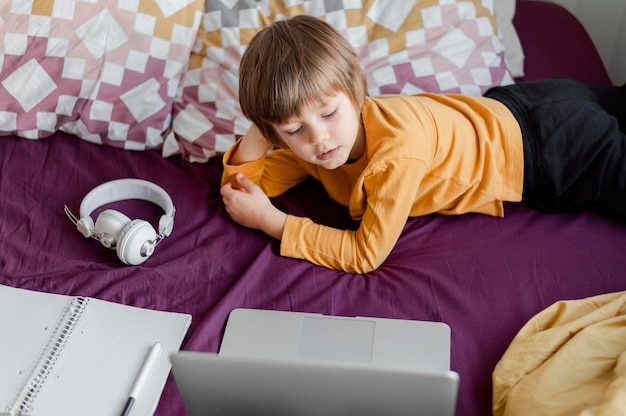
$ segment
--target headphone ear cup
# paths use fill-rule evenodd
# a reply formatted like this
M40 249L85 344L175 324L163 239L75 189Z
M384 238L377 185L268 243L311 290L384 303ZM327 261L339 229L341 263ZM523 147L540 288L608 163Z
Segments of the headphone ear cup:
M100 238L101 243L108 248L114 248L119 241L119 236L122 230L131 220L125 215L115 210L108 209L99 214L94 226L96 233Z
M155 242L157 234L153 227L147 221L141 220L133 220L124 226L119 235L117 246L117 255L122 262L128 265L139 265L148 259L154 250Z

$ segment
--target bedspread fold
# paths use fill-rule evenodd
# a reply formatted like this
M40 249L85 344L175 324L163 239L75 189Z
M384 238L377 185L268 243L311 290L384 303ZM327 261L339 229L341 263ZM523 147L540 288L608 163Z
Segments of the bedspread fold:
M626 291L605 294L582 299L557 302L533 317L520 331L513 340L493 373L493 412L495 416L528 415L557 415L606 416L626 415Z

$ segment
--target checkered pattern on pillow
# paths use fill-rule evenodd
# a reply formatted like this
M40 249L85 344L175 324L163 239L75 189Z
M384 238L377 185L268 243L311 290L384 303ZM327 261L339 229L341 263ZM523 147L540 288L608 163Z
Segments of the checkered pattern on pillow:
M96 1L62 0L4 0L0 6L0 135L14 134L29 139L45 138L58 129L96 143L137 150L161 147L167 134L171 132L172 106L199 27L203 11L204 0L100 0Z
M498 36L493 8L493 0L351 0L337 1L321 0L233 1L207 0L203 21L188 69L184 76L179 96L174 109L173 124L176 140L168 143L165 150L167 154L181 153L191 161L201 161L224 151L247 130L249 123L242 115L238 103L238 65L246 46L257 31L277 19L304 13L323 18L337 28L349 41L357 51L367 76L370 96L388 93L414 94L425 91L479 95L491 86L508 84L513 82L504 60L505 50Z

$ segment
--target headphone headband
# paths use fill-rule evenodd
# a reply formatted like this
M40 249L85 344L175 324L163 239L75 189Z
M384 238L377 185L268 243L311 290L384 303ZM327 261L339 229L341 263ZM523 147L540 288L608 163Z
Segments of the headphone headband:
M106 204L123 200L134 199L139 199L148 201L160 206L168 217L173 217L175 209L172 200L163 188L151 182L139 179L129 178L110 181L102 184L93 189L86 195L81 203L79 213L81 218L89 216L98 208Z

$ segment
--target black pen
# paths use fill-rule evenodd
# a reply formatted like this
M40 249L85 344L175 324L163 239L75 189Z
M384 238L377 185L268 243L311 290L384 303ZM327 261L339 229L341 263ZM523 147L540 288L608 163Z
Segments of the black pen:
M151 368L155 361L161 346L157 341L152 347L138 375L132 388L127 401L121 414L121 416L128 416L132 407L146 380Z

